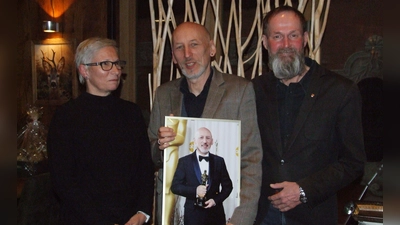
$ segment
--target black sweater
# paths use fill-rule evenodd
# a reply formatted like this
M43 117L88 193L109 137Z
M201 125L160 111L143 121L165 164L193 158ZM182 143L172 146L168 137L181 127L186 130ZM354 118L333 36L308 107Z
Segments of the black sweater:
M135 104L110 95L106 97L94 96L85 92L77 98L59 107L55 113L49 128L47 144L49 156L50 172L54 189L61 201L60 218L64 224L125 224L137 211L142 211L151 216L152 211L153 191L153 164L151 158L149 140L147 135L145 122L139 107Z

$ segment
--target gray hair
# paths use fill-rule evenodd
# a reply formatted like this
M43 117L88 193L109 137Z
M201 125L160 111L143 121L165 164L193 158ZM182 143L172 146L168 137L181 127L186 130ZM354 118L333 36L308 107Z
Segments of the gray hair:
M299 18L303 31L301 32L307 32L307 22L303 13L298 10L298 9L288 5L282 5L278 7L273 9L267 13L264 17L262 22L263 26L263 33L264 35L268 35L268 33L269 23L272 18L280 13L285 12L292 12Z
M115 41L107 38L96 37L92 37L85 40L81 42L78 46L76 50L75 57L76 68L83 64L90 63L96 52L101 49L109 46L114 47L118 55L118 49ZM84 85L85 81L84 77L80 73L78 69L80 83Z

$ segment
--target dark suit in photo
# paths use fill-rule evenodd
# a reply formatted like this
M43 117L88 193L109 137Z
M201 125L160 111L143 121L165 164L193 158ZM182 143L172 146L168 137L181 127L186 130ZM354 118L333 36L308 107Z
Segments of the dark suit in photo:
M180 195L186 197L186 201L184 205L184 224L189 225L222 225L226 224L225 211L224 213L223 201L229 196L233 189L233 185L226 167L225 161L222 157L209 153L209 161L208 184L206 199L214 199L216 205L206 209L195 205L196 201L196 187L202 184L200 167L196 153L195 152L179 159L172 183L171 190L174 194Z

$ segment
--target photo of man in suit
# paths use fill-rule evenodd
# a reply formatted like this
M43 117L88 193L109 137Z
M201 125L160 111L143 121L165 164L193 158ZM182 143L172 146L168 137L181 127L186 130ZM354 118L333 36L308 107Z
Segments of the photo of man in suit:
M186 197L186 201L184 205L184 224L197 225L222 225L226 224L226 219L223 205L223 201L229 196L232 191L233 187L225 162L223 158L209 152L213 142L213 138L210 130L205 127L202 127L197 130L194 142L196 149L193 153L180 158L172 182L171 191L175 194ZM205 197L204 205L199 205L199 201ZM202 180L202 176L207 178L206 185Z

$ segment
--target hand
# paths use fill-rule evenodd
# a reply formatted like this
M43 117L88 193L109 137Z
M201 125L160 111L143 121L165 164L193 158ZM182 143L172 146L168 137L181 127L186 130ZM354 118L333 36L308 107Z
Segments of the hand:
M125 223L125 225L140 225L144 224L146 220L146 216L144 214L140 213L136 213L135 215L130 218L128 222Z
M210 208L216 206L216 204L214 200L212 199L210 199L205 202L206 206L206 207L203 208Z
M268 198L273 206L283 212L289 211L289 210L294 208L298 205L301 204L300 199L299 200L300 194L299 185L295 182L287 182L287 181L280 183L270 184L270 187L274 189L280 189L282 190L273 195L268 197Z
M160 127L158 130L158 140L159 148L160 150L164 150L165 148L169 147L169 142L175 140L176 134L172 128L166 127Z
M204 197L206 195L207 189L205 185L199 185L196 190L196 194L200 197Z

